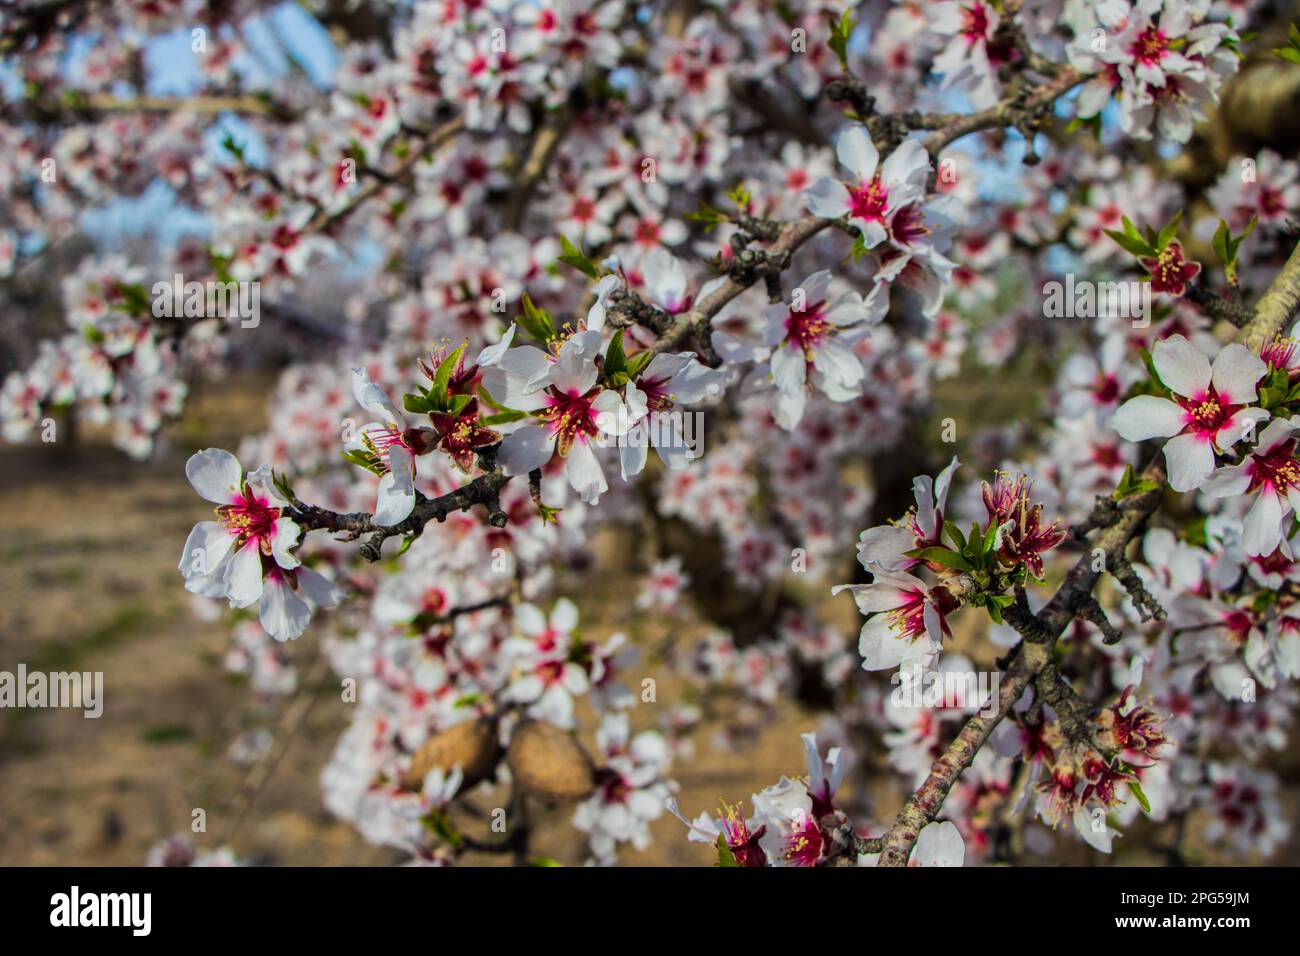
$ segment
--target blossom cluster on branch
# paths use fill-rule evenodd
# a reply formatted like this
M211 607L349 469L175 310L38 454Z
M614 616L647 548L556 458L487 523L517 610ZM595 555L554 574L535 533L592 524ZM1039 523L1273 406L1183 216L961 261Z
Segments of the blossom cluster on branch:
M1180 844L1189 815L1208 813L1212 842L1270 852L1287 832L1263 758L1283 746L1300 665L1300 355L1291 336L1300 295L1300 165L1265 147L1194 185L1169 170L1252 50L1251 19L1277 19L1271 3L1198 0L915 0L425 2L304 5L332 37L338 61L327 82L311 74L284 37L270 66L239 27L278 23L270 5L121 2L6 14L4 56L24 87L4 100L0 280L17 308L32 270L78 232L81 212L162 184L206 225L137 254L95 252L73 264L58 290L67 327L3 380L0 417L7 440L26 441L73 417L111 426L121 448L147 459L194 389L251 358L285 357L263 434L189 458L185 477L215 510L184 542L179 568L188 592L229 606L238 634L231 662L270 695L296 692L283 643L308 636L354 693L350 722L321 778L326 805L370 840L438 865L489 852L529 862L537 807L566 803L595 863L650 845L652 824L670 809L722 865L937 865L1025 859L1070 839L1107 853L1139 817ZM703 760L702 729L741 746L795 696L824 715L804 741L808 768L712 815L677 803L673 766ZM585 634L579 579L605 533L637 542L641 587L622 633ZM189 97L160 100L140 75L150 36L186 31L201 78ZM908 793L896 817L883 812L870 785L888 776ZM475 825L478 795L501 789L503 827ZM855 641L831 597L843 590L865 618ZM258 294L214 311L212 287ZM1016 384L1009 416L980 413ZM673 632L651 654L645 628Z

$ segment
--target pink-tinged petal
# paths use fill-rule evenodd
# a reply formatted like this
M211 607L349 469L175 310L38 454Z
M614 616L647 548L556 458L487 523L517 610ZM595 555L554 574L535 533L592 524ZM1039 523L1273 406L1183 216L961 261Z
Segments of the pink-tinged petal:
M594 414L593 420L599 430L606 434L618 436L626 435L632 426L633 418L617 393L606 388L600 392L591 403L591 409Z
M575 337L566 342L561 348L555 363L549 368L549 383L564 392L571 394L583 395L595 386L599 373L593 358L586 351L585 340L579 340ZM529 387L544 387L546 383L533 378Z
M1178 434L1183 430L1186 420L1186 412L1174 402L1158 396L1142 395L1129 400L1117 409L1110 421L1111 428L1127 441L1137 442L1159 437L1171 437Z
M1197 489L1214 470L1214 452L1209 442L1197 434L1184 434L1171 439L1164 447L1170 488L1180 493Z
M301 562L288 550L296 544L301 533L298 525L289 519L281 517L276 522L274 537L271 543L272 554L278 566L287 570L297 568Z
M865 128L859 125L854 125L845 130L838 138L836 144L836 154L841 165L848 170L860 181L868 181L874 176L879 159L879 153Z
M584 441L577 441L573 446L567 458L566 475L570 485L587 504L596 505L601 494L609 489L599 462L590 444Z
M1244 519L1242 543L1246 553L1253 556L1267 556L1277 549L1282 537L1281 526L1284 510L1281 499L1275 491L1266 487L1260 491L1257 499Z
M571 694L578 695L585 693L589 687L589 680L584 669L576 664L570 663L565 666L562 672L561 681L562 686Z
M850 221L858 227L862 234L864 246L868 249L872 249L886 240L888 236L888 232L882 224L874 220L865 220L854 218Z
M803 390L792 394L779 391L773 411L773 416L779 427L789 432L797 427L802 417L806 405L807 397Z
M262 565L260 552L255 541L251 540L244 547L235 552L226 564L225 579L225 593L232 608L243 608L256 603L262 595L263 589Z
M201 576L211 574L230 551L235 539L221 524L215 521L206 521L196 524L187 538L178 567L187 580L193 576Z
M841 217L850 211L851 205L849 192L843 183L830 177L824 177L804 192L805 205L812 214L823 218L834 219Z
M404 420L383 389L373 381L365 370L360 368L352 368L353 378L352 384L354 398L363 409L391 423L399 423Z
M927 601L923 607L923 621L927 635L936 649L941 645L943 636L942 627L942 619L935 605Z
M620 474L624 481L640 473L644 468L648 455L648 440L643 440L630 441L620 446L619 450L620 462ZM664 457L661 451L660 456Z
M185 589L191 593L213 598L226 597L225 568L224 563L235 540L217 521L201 522L193 528L185 544L179 567L184 578Z
M914 548L914 538L911 532L904 528L890 525L881 525L861 532L857 550L860 563L869 571L874 571L877 566L889 570L905 570L918 564L916 559L906 557L905 552Z
M871 671L897 668L907 658L913 642L896 635L886 615L877 615L866 622L861 629L858 648L863 660L863 668Z
M229 504L242 492L243 470L235 456L223 449L209 448L196 453L189 458L185 467L186 475L196 492L206 500L219 504Z
M266 633L276 640L282 642L296 639L304 632L312 614L312 607L283 581L279 579L268 581L259 612L259 620Z
M375 510L373 516L374 523L383 527L391 527L400 523L408 517L413 509L415 500L413 493L406 493L398 486L393 474L383 475L378 485Z
M908 591L893 586L877 584L867 585L839 585L832 587L831 592L833 596L847 590L853 594L859 610L864 614L869 614L892 610L907 603L910 599Z
M797 344L792 344L776 349L771 358L771 372L777 388L782 392L788 394L802 393L806 383L807 362Z
M502 467L505 474L511 476L526 474L545 465L551 458L554 452L555 444L554 437L548 434L546 429L538 425L527 425L505 437L498 452L498 462Z
M1267 364L1257 355L1240 343L1232 343L1223 348L1214 361L1212 371L1212 383L1222 403L1228 405L1245 405L1255 400L1257 396L1256 383L1267 373Z
M1250 486L1251 476L1245 464L1217 469L1206 481L1202 487L1203 492L1213 497L1234 497L1245 493ZM1160 555L1161 559L1167 559L1167 555Z
M964 865L965 848L964 842L956 825L950 821L940 821L929 824L922 829L917 840L911 861L922 867L960 867Z
M835 339L825 342L814 351L814 367L829 380L853 392L854 397L858 393L866 374L858 355Z
M930 158L920 140L916 139L906 139L886 159L882 167L882 178L891 188L895 185L909 184L920 187L924 187L930 168Z
M1197 397L1206 391L1211 381L1211 366L1206 356L1182 335L1175 335L1156 342L1152 350L1153 362L1162 382L1174 392L1185 397Z
M928 476L914 476L913 483L913 492L916 503L916 522L921 531L932 538L937 536L937 514L935 506L933 490L933 480Z
M547 631L548 625L546 617L537 606L529 603L522 603L516 607L514 617L522 633L533 638L539 637Z
M474 363L481 367L495 366L499 363L509 349L513 341L517 326L513 321L509 327L498 342L492 345L486 346L481 350ZM601 284L603 288L604 279Z
M1257 446L1253 450L1253 454L1260 456L1265 455L1290 439L1297 426L1293 420L1275 419L1259 434ZM1266 417L1268 412L1263 412Z
M1271 414L1266 410L1254 407L1247 407L1237 411L1219 428L1215 435L1215 442L1221 450L1231 449L1237 442L1244 440L1254 440L1257 433L1258 423L1267 420ZM1284 437L1273 442L1273 445L1261 445L1256 451L1261 453L1286 439ZM1263 431L1268 434L1269 429ZM1263 441L1262 434L1259 441Z
M577 627L579 620L579 612L576 604L570 598L562 597L555 602L550 615L550 625L555 630L566 633L572 632Z
M807 308L826 299L832 276L829 270L819 270L805 278L796 288L803 292L803 306Z
M296 570L296 577L298 585L307 598L318 607L327 608L335 607L346 596L345 592L323 575L309 568L303 567Z

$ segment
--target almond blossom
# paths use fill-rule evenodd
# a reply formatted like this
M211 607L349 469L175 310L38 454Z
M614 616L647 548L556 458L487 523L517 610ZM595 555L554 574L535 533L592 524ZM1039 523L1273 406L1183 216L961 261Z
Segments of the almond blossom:
M1275 419L1263 429L1255 446L1249 450L1241 464L1223 467L1214 472L1204 484L1204 491L1214 497L1236 497L1244 494L1257 495L1244 521L1243 543L1247 554L1257 556L1270 555L1284 541L1283 520L1293 512L1300 513L1300 458L1296 454L1297 439L1292 436L1300 421Z
M809 390L814 387L836 402L850 401L860 393L865 374L860 360L850 347L851 336L864 330L861 324L881 321L887 304L877 286L866 300L860 293L848 292L830 299L831 273L823 270L809 276L797 288L793 305L772 304L764 312L767 323L764 340L773 348L770 359L771 375L779 394L774 414L781 427L792 430L802 417Z
M1173 396L1140 395L1122 404L1111 420L1111 427L1129 442L1168 437L1164 447L1170 487L1182 493L1199 488L1214 470L1216 453L1224 453L1252 433L1255 424L1269 418L1269 412L1251 405L1257 398L1256 384L1267 370L1264 361L1240 344L1231 344L1221 349L1212 366L1208 359L1180 334L1158 341L1152 350L1154 368Z
M859 651L863 658L863 668L869 670L895 669L901 665L931 662L938 655L947 626L944 615L951 607L949 595L942 587L933 590L913 574L882 570L874 571L875 582L864 585L838 585L832 588L832 595L846 590L852 593L860 611L869 618L860 630Z
M565 459L568 482L584 501L594 504L609 487L593 447L599 436L624 436L633 424L622 398L615 391L597 385L600 372L588 350L593 345L589 339L576 335L563 343L553 364L537 349L512 350L506 354L530 352L537 355L526 368L531 374L521 387L513 387L500 399L516 410L532 412L537 423L526 424L504 437L497 460L508 475L524 475L547 464L556 453Z
M848 217L849 222L860 230L866 249L872 249L888 238L894 217L900 209L923 198L930 159L918 140L906 140L881 163L879 153L866 130L855 125L841 133L836 142L836 153L840 163L855 179L850 185L827 176L820 179L805 192L808 209L816 215L831 218Z

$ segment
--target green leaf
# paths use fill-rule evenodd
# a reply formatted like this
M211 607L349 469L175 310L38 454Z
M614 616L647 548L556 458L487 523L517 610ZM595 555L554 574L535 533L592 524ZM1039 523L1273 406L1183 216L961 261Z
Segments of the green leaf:
M841 15L838 21L831 19L831 34L828 45L836 54L843 69L848 71L847 50L850 38L856 25L856 20L851 11L847 8Z
M954 522L948 520L944 522L944 530L947 534L949 538L959 551L964 551L967 546L967 540L958 527Z
M554 340L557 336L557 332L550 314L536 306L526 291L522 298L524 313L517 320L519 324L533 339L544 344Z
M727 843L724 835L720 833L716 841L718 867L739 867L733 852Z
M1129 235L1123 232L1108 229L1102 231L1125 250L1136 257L1153 257L1157 255L1156 250L1140 236Z
M1300 63L1300 50L1290 47L1274 49L1272 52L1275 57L1294 63Z
M1231 235L1230 231L1225 220L1221 219L1212 239L1212 248L1219 260L1226 266L1230 265L1231 261L1228 245Z
M506 424L522 420L528 417L530 413L525 411L515 410L510 409L490 416L485 416L480 419L482 424L487 427L493 427L499 425Z
M561 235L560 240L563 253L558 257L558 261L562 262L583 273L593 280L601 278L601 271L581 250L565 237Z
M908 555L923 561L942 565L951 568L964 571L972 570L970 563L959 552L941 547L929 547L921 550L907 552Z
M1139 782L1135 780L1128 780L1127 783L1129 789L1135 796L1144 812L1149 815L1151 811L1150 803Z
M1158 252L1163 251L1169 244L1171 240L1175 237L1178 226L1181 221L1183 213L1180 209L1171 221L1164 226L1160 231L1155 242L1155 246Z
M999 525L991 521L984 535L981 544L981 553L986 556L993 554L998 538L998 533Z
M752 197L750 192L746 186L745 182L741 179L732 189L728 191L728 197L737 207L740 212L745 212L749 207Z
M403 406L405 410L414 414L425 414L432 410L433 406L428 398L422 394L407 393L403 395Z
M653 359L655 353L650 350L644 350L636 354L629 359L627 370L630 378L635 378L640 375Z
M700 222L712 227L729 220L728 215L716 209L701 201L698 211L687 214L685 218L690 221Z
M1125 498L1143 494L1156 490L1159 486L1154 482L1148 479L1138 479L1132 465L1128 464L1116 490L1112 495L1113 501L1120 501Z
M463 341L459 347L448 354L440 364L437 370L428 394L435 407L441 409L446 407L450 380L460 362L467 346L467 341Z
M615 376L621 374L625 377L621 384L626 384L626 378L628 370L628 364L623 344L623 329L618 329L612 337L608 345L603 364L602 371L606 378L612 380Z

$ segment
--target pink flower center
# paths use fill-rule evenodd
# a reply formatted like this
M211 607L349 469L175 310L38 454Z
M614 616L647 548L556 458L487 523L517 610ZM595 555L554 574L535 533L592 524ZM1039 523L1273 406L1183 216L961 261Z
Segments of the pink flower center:
M963 19L962 33L968 44L973 44L986 38L989 26L989 22L986 10L982 3L976 3L973 7L963 8Z
M1212 385L1208 391L1197 397L1187 398L1174 396L1185 411L1185 421L1188 428L1193 432L1213 439L1240 406L1226 405L1222 403Z
M582 395L574 393L564 393L552 388L547 395L548 407L540 413L539 417L557 440L557 447L561 455L567 455L575 440L588 438L599 433L594 420L593 403L602 390L598 387Z
M906 603L886 613L886 617L892 631L898 636L912 640L925 632L924 613L925 599L921 591L907 591Z
M915 245L919 241L931 234L931 229L925 224L923 211L918 204L912 204L901 209L895 217L892 226L893 237L896 242L909 246Z
M880 177L877 173L869 182L863 182L856 186L848 186L851 217L867 221L884 222L888 199L888 189L882 182Z
M1252 457L1250 466L1251 478L1250 491L1264 488L1280 493L1286 492L1289 488L1300 487L1300 462L1294 455L1297 442L1294 438L1277 446L1264 455Z
M810 305L802 311L791 310L786 320L787 340L796 343L810 362L812 353L816 346L834 333L835 327L825 316L825 301L820 301Z
M222 525L236 538L237 548L241 548L250 541L254 541L261 550L269 553L277 522L281 513L279 509L271 507L266 499L253 496L246 485L243 494L237 496L231 504L222 506L216 509Z
M1149 25L1135 40L1129 51L1137 60L1145 65L1157 65L1168 51L1169 38L1154 25Z
M822 853L823 839L820 829L810 816L800 818L792 829L783 849L784 858L798 866L811 867L815 865Z

